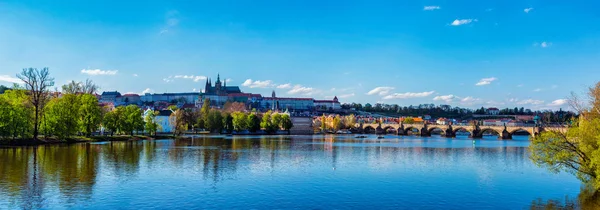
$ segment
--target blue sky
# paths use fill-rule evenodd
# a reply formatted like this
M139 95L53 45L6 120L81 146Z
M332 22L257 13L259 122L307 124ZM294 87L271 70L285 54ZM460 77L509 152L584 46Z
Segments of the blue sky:
M454 0L389 1L163 1L10 1L2 0L0 6L0 84L8 85L23 67L49 67L59 86L73 80L93 79L104 90L139 93L146 92L183 92L200 91L204 86L206 76L215 79L218 72L231 85L240 85L243 91L270 95L273 89L280 96L327 98L338 96L342 102L383 103L406 105L425 103L444 104L466 107L525 107L534 109L567 108L564 99L572 92L583 93L587 87L600 80L600 1L501 0L496 1Z

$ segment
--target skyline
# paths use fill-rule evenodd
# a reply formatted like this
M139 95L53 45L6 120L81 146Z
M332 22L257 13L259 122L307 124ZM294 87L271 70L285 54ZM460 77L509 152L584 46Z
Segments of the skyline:
M215 79L217 74L231 86L240 86L242 91L267 95L274 89L278 96L325 98L339 97L342 103L380 103L410 105L429 103L450 105L470 108L487 107L524 107L533 109L568 108L565 99L571 92L582 93L599 78L598 63L593 60L600 55L600 26L594 23L600 20L593 9L599 2L542 2L524 3L517 1L488 2L466 1L459 3L441 1L362 3L357 1L324 3L315 1L296 3L238 1L234 3L194 2L153 2L143 5L132 2L119 3L118 7L106 2L76 2L58 5L48 1L24 2L0 1L0 27L4 33L0 34L0 85L10 85L23 67L49 67L58 87L72 80L92 79L105 91L115 90L125 93L199 92L208 77Z

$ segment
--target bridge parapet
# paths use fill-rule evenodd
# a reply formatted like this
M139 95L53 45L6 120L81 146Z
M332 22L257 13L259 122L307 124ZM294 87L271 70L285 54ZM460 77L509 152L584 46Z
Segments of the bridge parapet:
M414 124L392 123L394 124L386 123L382 124L358 124L356 125L365 131L378 131L381 133L386 133L393 129L399 135L408 135L410 130L411 131L415 129L418 130L418 134L422 136L431 136L431 132L437 129L442 130L443 136L450 137L456 137L456 133L462 130L470 133L470 137L475 138L482 138L485 132L497 132L500 139L512 139L512 135L516 132L521 131L527 131L532 137L544 130L548 131L551 130L559 130L565 128L553 128L555 127L544 128L536 127L532 125L514 126L491 126L471 125L459 124L449 125L427 124Z

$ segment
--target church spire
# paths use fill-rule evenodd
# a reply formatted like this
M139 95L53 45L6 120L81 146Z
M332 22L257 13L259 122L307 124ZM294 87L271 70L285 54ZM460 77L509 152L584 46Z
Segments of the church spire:
M219 73L217 79L216 83L220 83L220 76Z

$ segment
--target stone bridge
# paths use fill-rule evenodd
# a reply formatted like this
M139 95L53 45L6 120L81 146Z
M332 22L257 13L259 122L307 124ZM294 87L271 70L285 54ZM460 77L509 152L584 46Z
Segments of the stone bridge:
M456 133L459 131L465 131L471 133L468 135L472 138L482 138L485 132L493 132L497 133L499 139L512 139L513 134L518 131L524 131L528 133L532 136L534 136L544 131L565 129L564 128L550 127L520 126L512 127L514 126L492 126L470 125L445 125L423 124L402 124L357 124L357 128L362 129L362 132L369 133L383 134L392 132L398 135L409 135L409 131L413 133L414 129L418 130L417 134L421 136L431 136L432 131L437 129L442 131L442 136L449 137L456 137Z

